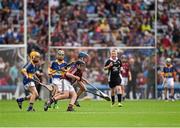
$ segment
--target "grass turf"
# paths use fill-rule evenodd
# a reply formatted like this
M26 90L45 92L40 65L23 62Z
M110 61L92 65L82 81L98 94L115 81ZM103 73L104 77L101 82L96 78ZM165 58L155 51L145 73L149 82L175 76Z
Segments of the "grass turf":
M173 102L169 102L154 100L143 100L139 101L124 101L124 107L119 108L118 106L110 107L110 102L102 101L80 101L81 106L80 108L76 108L76 112L66 112L66 108L69 101L59 101L59 110L50 108L48 112L43 111L43 101L37 101L35 104L36 112L25 112L28 105L28 101L23 103L23 110L19 110L15 101L0 101L0 127L6 127L4 126L13 127L71 127L130 127L134 126L139 127L167 127L165 126L174 127L180 127L180 101Z

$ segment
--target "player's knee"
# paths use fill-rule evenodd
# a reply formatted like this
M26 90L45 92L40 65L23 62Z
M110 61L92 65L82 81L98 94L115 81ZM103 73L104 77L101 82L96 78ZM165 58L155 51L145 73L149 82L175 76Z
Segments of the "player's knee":
M71 95L71 97L76 99L77 97L77 93L76 92L72 92Z
M116 91L113 89L111 89L111 93L114 93Z

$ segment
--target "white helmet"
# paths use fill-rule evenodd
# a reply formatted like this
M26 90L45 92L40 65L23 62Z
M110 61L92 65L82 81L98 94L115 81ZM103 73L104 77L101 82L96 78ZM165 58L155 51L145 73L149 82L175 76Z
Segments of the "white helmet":
M57 54L58 52L58 55L64 55L64 51L62 50L58 50Z
M166 63L171 63L171 58L167 58L166 61Z

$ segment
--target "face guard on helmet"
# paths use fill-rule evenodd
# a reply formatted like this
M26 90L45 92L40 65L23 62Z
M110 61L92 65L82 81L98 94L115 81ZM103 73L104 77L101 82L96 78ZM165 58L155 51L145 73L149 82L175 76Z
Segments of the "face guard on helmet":
M57 58L59 62L60 61L64 60L64 51L62 50L58 50L57 54Z

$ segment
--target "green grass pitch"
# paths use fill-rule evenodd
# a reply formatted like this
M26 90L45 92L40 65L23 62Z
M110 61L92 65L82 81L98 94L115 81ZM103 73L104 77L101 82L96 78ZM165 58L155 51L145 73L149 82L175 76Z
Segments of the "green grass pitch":
M19 110L15 101L0 101L0 127L6 127L4 126L13 127L36 127L34 126L41 127L130 127L134 126L139 127L167 127L165 126L174 127L180 127L180 101L171 102L170 100L169 102L154 100L127 101L124 102L124 107L119 108L118 106L112 107L110 106L110 102L104 101L92 101L90 100L86 101L81 101L81 108L74 108L77 110L74 112L66 112L66 108L69 101L59 101L59 109L51 109L47 112L43 112L43 107L44 101L37 101L35 104L36 112L26 112L26 107L27 109L28 102L23 102L23 110Z

